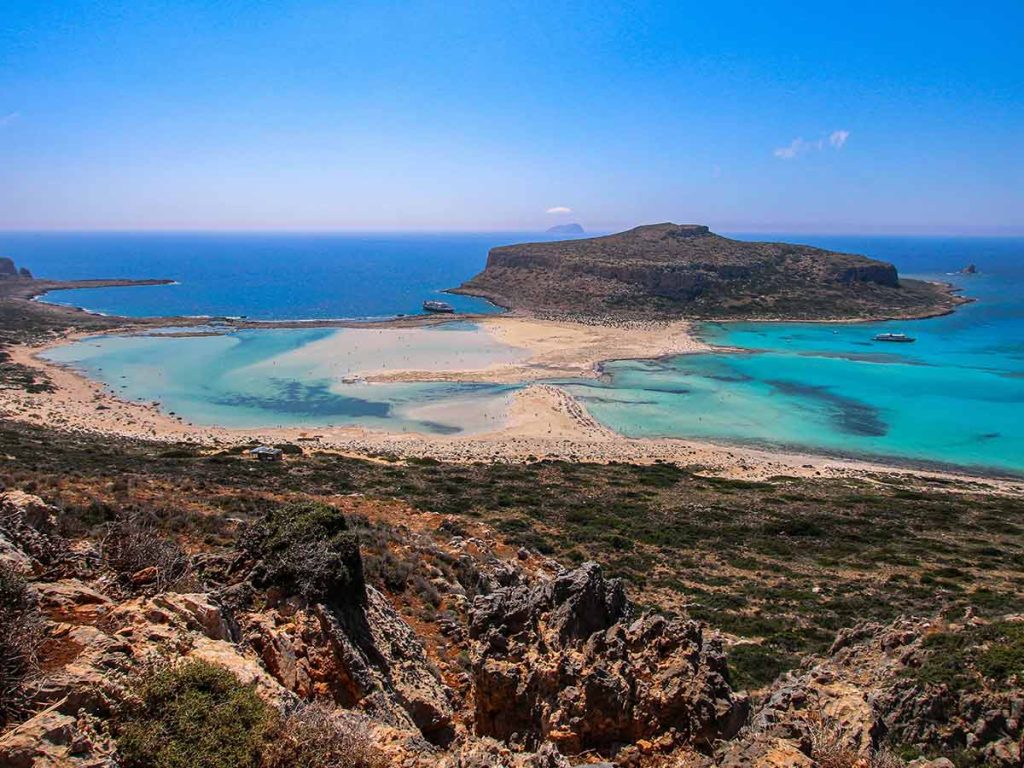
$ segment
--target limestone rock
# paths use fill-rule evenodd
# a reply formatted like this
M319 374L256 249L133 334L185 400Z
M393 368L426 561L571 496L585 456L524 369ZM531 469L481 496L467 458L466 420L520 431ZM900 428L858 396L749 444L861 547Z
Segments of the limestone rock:
M504 588L474 601L469 634L474 641L473 660L475 732L531 749L548 739L564 753L577 753L591 748L612 751L622 745L670 734L671 742L706 747L715 739L729 738L742 726L747 710L746 699L733 693L728 683L726 663L719 640L707 637L697 622L670 621L656 614L633 619L634 610L617 580L605 580L597 563L588 563L544 583Z
M33 570L38 573L59 561L66 553L66 544L56 535L58 511L37 496L17 490L8 490L0 494L0 555L12 563L19 563L22 570L27 558Z
M46 706L59 701L63 702L62 711L74 713L81 709L95 711L103 706L105 688L109 682L111 671L125 671L131 663L132 647L122 638L110 635L92 625L55 625L50 634L51 651L66 659L64 664L33 680L26 686L25 699L36 707Z
M179 593L167 592L155 596L148 602L154 611L161 611L181 621L190 628L202 632L206 637L216 640L231 640L239 634L237 628L229 621L221 607L214 602L209 595L197 593Z
M446 690L428 664L425 649L413 631L377 590L367 587L365 606L330 607L322 604L309 607L285 605L270 611L246 614L241 617L245 641L257 651L266 667L281 685L302 697L329 696L342 706L359 708L378 719L399 728L416 728L434 743L445 743L450 739L453 714Z
M0 764L6 768L114 768L113 747L107 739L99 735L88 717L79 717L65 713L61 702L39 713L0 737Z
M69 578L50 582L37 582L33 586L38 595L39 604L42 609L82 618L104 614L112 605L111 600L91 586L78 579Z
M1021 742L1024 737L1024 695L990 690L954 690L944 685L922 685L906 673L923 662L930 652L923 644L924 638L935 631L962 632L965 628L922 619L900 619L888 625L867 623L840 633L827 656L801 673L791 673L777 681L753 717L751 729L806 742L818 723L825 722L841 736L845 747L866 757L888 742L952 751L968 748L977 752L987 765L1020 768Z
M31 575L35 570L35 563L32 558L13 542L2 532L0 532L0 561L10 567L15 571L23 575Z

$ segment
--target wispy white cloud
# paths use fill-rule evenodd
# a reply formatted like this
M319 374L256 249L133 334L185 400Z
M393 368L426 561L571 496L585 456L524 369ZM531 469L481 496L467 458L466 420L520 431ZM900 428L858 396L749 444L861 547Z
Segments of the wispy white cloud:
M20 118L20 113L16 111L15 112L11 112L4 115L0 115L0 127L5 127L16 121Z
M774 156L781 159L792 159L804 154L814 147L799 136L787 146L774 149Z
M568 207L562 206L557 206L547 209L546 212L548 214L565 214L572 213L572 209Z
M845 144L850 135L849 130L834 130L829 137L829 144L836 149L841 149Z
M827 138L821 138L810 141L805 140L801 137L794 139L789 145L775 149L773 153L776 158L790 160L812 152L820 151L828 147L838 150L844 146L850 135L850 131L839 129L830 133Z

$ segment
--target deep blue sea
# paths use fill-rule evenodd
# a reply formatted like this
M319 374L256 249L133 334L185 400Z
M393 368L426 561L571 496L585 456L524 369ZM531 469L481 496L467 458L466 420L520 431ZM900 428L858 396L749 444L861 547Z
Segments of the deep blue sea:
M7 255L39 277L66 279L101 278L172 279L177 285L79 290L49 293L47 300L84 307L101 313L134 316L246 316L253 319L383 318L420 312L424 299L441 299L466 312L494 312L498 309L484 300L439 293L456 286L483 268L488 250L495 245L542 239L547 235L515 233L457 234L103 234L44 234L0 233L0 255Z
M954 281L976 301L945 317L895 323L841 325L776 323L708 324L701 329L707 340L746 351L609 363L600 382L562 382L598 419L626 435L696 437L731 443L780 446L845 455L888 458L1024 474L1024 238L818 237L781 234L740 239L779 239L858 253L895 262L902 275ZM490 246L543 238L529 233L369 235L0 234L0 252L45 278L164 277L179 281L174 286L66 292L47 298L103 312L132 315L225 315L269 319L384 317L417 312L422 301L480 271ZM64 361L75 364L127 395L172 402L178 413L198 423L261 425L344 423L443 432L481 429L497 419L510 388L401 385L389 391L336 386L322 371L272 368L286 351L299 351L323 335L269 331L232 335L228 347L245 353L219 354L224 339L99 340L62 353ZM876 343L870 338L883 329L907 332L919 340L906 345ZM456 296L445 298L462 310L496 311L485 302ZM950 275L969 262L979 265L977 276Z

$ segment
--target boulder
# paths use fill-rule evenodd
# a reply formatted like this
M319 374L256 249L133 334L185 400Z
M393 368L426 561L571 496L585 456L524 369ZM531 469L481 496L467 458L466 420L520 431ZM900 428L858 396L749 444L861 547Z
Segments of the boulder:
M32 585L38 596L38 603L41 608L52 615L57 614L77 622L92 622L109 612L113 605L110 599L93 587L77 579L70 578L49 582L37 582Z
M0 532L0 563L3 563L18 573L24 576L32 575L35 571L35 561L18 546L7 537L4 533Z
M67 553L66 543L57 534L57 521L58 511L37 496L17 490L7 490L0 495L0 556L23 571L27 559L33 571L39 573L60 561Z
M62 658L63 664L32 680L25 687L25 700L35 707L48 706L59 701L63 712L73 714L83 709L93 713L104 708L106 691L113 671L125 671L131 663L133 648L122 638L109 635L96 627L88 625L59 624L51 629L49 642L51 658Z
M238 629L221 608L210 595L201 593L179 593L167 592L155 596L148 601L151 610L162 618L167 617L171 620L181 621L189 628L200 632L210 639L219 640L232 640L238 636Z

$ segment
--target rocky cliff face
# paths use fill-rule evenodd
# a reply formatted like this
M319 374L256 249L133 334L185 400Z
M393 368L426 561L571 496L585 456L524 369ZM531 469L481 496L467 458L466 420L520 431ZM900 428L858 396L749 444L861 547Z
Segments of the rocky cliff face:
M502 305L542 314L620 317L770 317L809 319L925 314L946 309L954 303L947 293L936 287L911 281L901 282L893 265L861 256L784 243L744 242L718 236L705 226L664 224L643 227L607 237L507 246L491 249L485 270L460 287L457 292L484 296Z
M333 544L293 541L307 549L321 548L323 561L338 563L330 546L343 546L346 589L355 585L361 594L326 594L322 600L310 599L287 568L296 556L271 536L273 559L251 559L251 547L235 558L196 556L194 564L203 581L172 588L143 567L126 579L116 578L103 564L109 553L68 541L58 534L59 511L30 495L11 490L0 496L0 567L15 569L28 577L45 622L47 665L18 689L21 707L32 715L0 736L0 765L114 766L117 748L96 724L118 706L126 674L156 658L197 659L225 668L284 713L313 700L365 718L395 765L568 768L564 755L594 748L610 754L642 738L661 738L664 747L692 745L707 749L713 740L736 732L745 717L746 699L731 692L722 646L698 624L637 614L618 581L604 579L598 566L591 563L548 579L485 554L477 564L479 595L462 626L453 614L444 632L470 652L467 687L445 678L431 662L422 637L383 594L351 571L359 556L347 548L348 529L335 525ZM291 510L316 522L325 509L297 507Z

